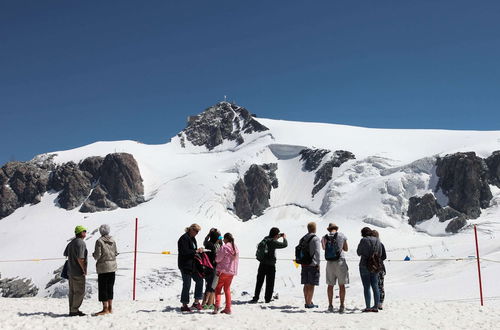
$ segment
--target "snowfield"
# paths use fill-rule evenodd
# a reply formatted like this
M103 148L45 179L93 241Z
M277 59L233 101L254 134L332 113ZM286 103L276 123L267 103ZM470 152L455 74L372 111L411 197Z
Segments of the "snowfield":
M56 206L57 192L47 192L38 204L24 206L0 221L0 278L30 278L39 289L37 298L0 299L0 328L62 329L99 328L137 329L158 328L235 328L248 329L325 328L329 327L389 329L456 328L498 328L500 317L495 308L500 295L498 276L500 272L500 189L492 186L493 199L478 219L468 221L468 225L455 235L444 232L447 224L432 218L413 229L405 215L409 198L431 192L436 184L434 157L461 151L475 151L480 157L488 157L494 150L500 150L500 132L374 129L328 124L290 122L257 118L269 131L245 135L245 142L238 147L230 140L210 151L190 145L182 149L177 136L164 145L147 145L133 141L98 142L76 149L51 153L56 163L77 162L91 156L102 156L115 152L128 152L137 160L143 180L146 202L134 208L94 213L79 213L78 208L68 211ZM232 233L241 252L240 270L233 282L234 315L211 316L206 312L182 315L178 312L181 283L176 264L176 244L185 227L198 222L203 229L197 238L200 245L211 226ZM103 317L64 318L67 308L66 294L67 282L47 285L63 262L62 253L77 224L88 227L87 246L91 256L98 235L97 228L104 223L109 223L119 251L115 303L116 314ZM319 235L325 234L328 223L335 222L347 236L350 249L347 255L351 280L347 293L347 315L325 314L327 304L324 265L314 301L321 308L311 311L304 310L299 271L292 262L294 247L305 233L308 221L317 221ZM364 304L355 251L360 238L360 229L365 226L376 227L387 250L386 308L378 314L360 314ZM278 188L271 191L270 207L259 217L243 222L233 213L234 185L252 164L277 163ZM289 247L279 251L275 291L280 298L269 305L245 305L253 292L258 264L255 257L256 244L275 226L288 235ZM313 197L314 173L303 171L299 153L304 147L351 151L357 157L333 169L333 179ZM139 218L139 247L137 289L138 301L132 302L132 258L135 218ZM86 313L98 311L95 264L89 259L88 299L81 308ZM477 224L481 251L485 306L480 308L473 226ZM10 262L4 261L41 258L62 258L57 260ZM402 262L407 255L412 261Z
M235 303L232 315L212 315L207 310L186 315L179 312L167 303L155 301L117 302L115 312L111 315L96 317L89 316L74 318L66 317L66 300L39 298L25 298L8 300L3 297L0 301L0 329L7 329L171 329L330 329L334 328L347 329L497 329L500 318L494 306L486 307L472 306L467 302L437 302L398 300L391 303L393 307L377 314L371 313L363 313L358 309L348 307L345 314L327 313L325 309L309 311L297 306L294 301L284 301L274 302L268 305L248 305ZM96 301L90 302L84 301L83 310L98 311L100 307Z

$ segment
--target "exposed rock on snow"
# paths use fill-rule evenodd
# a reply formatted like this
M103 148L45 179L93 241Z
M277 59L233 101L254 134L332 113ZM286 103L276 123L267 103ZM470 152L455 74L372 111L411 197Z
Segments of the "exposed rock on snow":
M33 162L9 162L0 169L0 218L6 217L15 211L19 207L26 204L36 204L41 201L41 196L47 191L47 187L49 183L49 169L43 164L39 165Z
M223 143L224 140L235 141L239 145L244 142L243 134L249 134L268 130L268 128L258 122L253 117L247 109L228 102L220 102L198 115L188 117L188 126L178 135L181 141L181 146L185 146L184 138L196 146L204 146L209 150Z
M409 225L415 226L423 221L432 219L435 215L438 217L440 222L445 222L452 219L445 228L445 232L456 233L467 224L468 216L450 207L442 208L437 201L433 194L428 193L421 197L414 196L409 199L408 215L409 217Z
M58 198L58 205L64 209L71 210L83 204L81 212L92 212L115 209L119 206L123 208L133 207L144 201L144 190L137 163L132 155L124 153L108 154L105 159L101 157L88 157L79 164L68 162L56 167L51 157L42 158L38 157L28 162L9 162L0 169L0 218L6 217L25 204L35 204L39 202L43 194L49 190L60 191Z
M31 279L7 278L5 279L0 279L0 292L2 297L9 298L34 297L38 294L38 288L32 283Z
M489 183L493 185L495 185L500 188L500 151L494 151L490 157L489 157L485 160L489 170Z
M342 166L341 165L345 162L351 159L355 159L355 155L347 151L339 150L334 152L330 159L319 168L316 173L314 181L315 186L312 191L312 197L325 186L332 178L333 168Z
M144 189L140 173L137 162L131 154L123 153L114 153L106 156L100 169L101 176L99 182L105 189L110 196L112 201L122 208L130 208L136 206L144 201Z
M245 174L243 180L240 179L235 186L235 199L234 206L235 212L242 220L247 221L254 215L258 216L262 215L264 210L270 206L269 202L271 189L279 187L275 172L277 169L277 163L259 165L253 164Z
M300 153L301 157L300 160L304 162L303 169L310 172L314 171L318 168L322 161L325 155L329 153L330 151L331 150L321 149L313 149L305 148L307 149L303 149Z
M492 197L488 182L488 167L483 159L479 157L473 152L457 153L440 158L438 158L437 163L436 173L439 178L436 190L437 192L440 188L449 199L449 206L461 212L474 219L479 217L481 213L481 208L487 208Z
M58 200L59 205L63 208L69 210L73 209L81 205L89 195L92 187L92 183L91 181L92 175L85 171L80 170L77 164L70 162L57 168L54 173L52 183L52 188L57 191L63 190L59 195Z

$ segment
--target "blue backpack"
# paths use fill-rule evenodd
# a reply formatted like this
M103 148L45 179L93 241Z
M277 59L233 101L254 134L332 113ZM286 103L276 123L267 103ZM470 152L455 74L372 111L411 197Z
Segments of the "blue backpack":
M337 239L338 233L336 233L332 236L333 235L325 235L325 259L329 261L335 261L339 260L341 255L341 251L339 247Z

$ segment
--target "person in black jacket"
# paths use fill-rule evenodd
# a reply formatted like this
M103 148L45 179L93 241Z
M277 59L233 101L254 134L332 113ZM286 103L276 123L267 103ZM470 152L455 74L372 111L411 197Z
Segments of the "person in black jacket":
M272 296L275 282L276 266L276 254L275 250L285 248L288 246L288 245L285 233L280 234L279 228L274 227L270 229L269 236L264 238L267 244L268 252L265 258L261 261L259 265L255 290L254 297L249 303L257 303L259 299L260 294L265 278L266 282L265 297L265 302L268 303L272 301ZM283 238L282 242L278 241L279 238Z
M182 304L181 311L186 312L191 312L193 308L201 310L202 308L200 301L203 297L203 280L194 270L194 260L195 254L203 252L203 248L198 249L195 237L202 228L197 224L192 224L191 226L185 229L185 233L178 239L178 266L181 272L183 282L183 286L181 294L181 302ZM189 300L189 293L191 285L191 280L195 280L195 290L194 297L195 301L191 307L188 306Z
M216 259L216 254L218 250L222 244L221 237L221 233L215 228L211 228L209 233L204 241L204 246L207 252L206 253L213 267L213 270L205 278L206 283L205 292L202 304L203 309L213 309L215 302L215 290L216 282L214 282L215 277Z

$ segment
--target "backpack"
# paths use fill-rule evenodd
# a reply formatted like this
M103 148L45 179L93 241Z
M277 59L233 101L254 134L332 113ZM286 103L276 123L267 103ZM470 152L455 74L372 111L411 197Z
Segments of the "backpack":
M370 256L367 261L367 269L372 273L377 273L383 270L383 266L381 261L381 257L378 252L376 248L378 244L373 245L373 250Z
M269 241L268 237L265 237L262 241L258 243L256 253L256 259L260 262L261 262L268 257L269 253L268 241Z
M213 272L214 268L209 259L208 255L205 253L196 253L194 259L194 272L198 274L200 278L204 278L206 277Z
M325 235L325 259L329 261L335 261L339 260L341 255L341 251L339 247L337 239L338 233L336 232L333 236L331 235Z
M300 240L298 245L295 248L295 261L297 264L308 265L312 263L313 259L313 258L310 252L309 245L310 241L317 235L311 235L309 239L306 242L305 237L305 236Z

